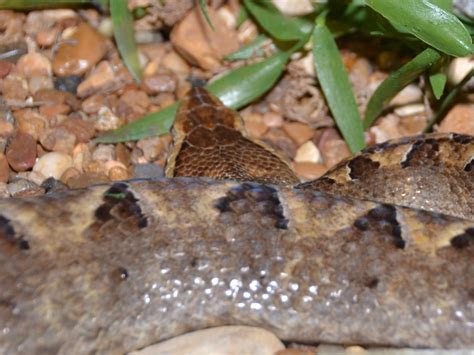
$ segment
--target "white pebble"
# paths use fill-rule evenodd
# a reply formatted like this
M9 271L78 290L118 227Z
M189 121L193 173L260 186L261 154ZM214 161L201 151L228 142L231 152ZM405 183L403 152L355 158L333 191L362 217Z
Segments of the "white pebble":
M129 353L129 355L152 355L156 354L177 355L185 354L190 355L273 355L280 350L284 349L284 346L278 338L270 332L260 328L241 326L223 326L201 330L182 335L171 339L148 347L139 351Z
M320 151L312 141L307 141L307 142L303 144L297 149L296 154L294 160L298 163L302 162L321 163L322 159Z
M72 166L72 158L68 155L63 153L57 152L51 152L44 155L37 160L32 170L41 174L45 177L53 177L58 180L66 169Z

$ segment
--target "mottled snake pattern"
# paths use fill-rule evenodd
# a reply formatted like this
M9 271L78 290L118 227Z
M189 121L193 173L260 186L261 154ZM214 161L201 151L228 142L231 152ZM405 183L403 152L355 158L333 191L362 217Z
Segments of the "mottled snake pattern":
M458 348L474 347L474 137L456 134L432 134L387 142L367 149L315 181L299 184L288 164L264 144L248 138L243 131L239 116L203 89L194 88L182 102L174 128L175 144L165 173L173 178L119 182L77 190L51 192L39 197L0 200L0 354L85 354L100 353L121 354L190 331L219 325L240 324L267 328L284 340L311 343L321 342L405 347Z

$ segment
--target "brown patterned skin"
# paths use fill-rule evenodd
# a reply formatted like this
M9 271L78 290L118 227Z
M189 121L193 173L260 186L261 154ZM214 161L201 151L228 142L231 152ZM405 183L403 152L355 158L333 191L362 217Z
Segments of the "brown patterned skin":
M463 181L462 210L450 211L451 201L442 212L466 216L465 218L349 197L314 190L307 184L296 188L195 178L183 178L122 182L80 190L56 192L40 197L0 200L0 354L81 354L102 353L121 354L191 330L226 324L244 324L267 328L284 340L314 343L319 342L441 348L474 347L474 220L472 214L472 137L449 135L416 139L372 148L373 155L363 153L322 179L321 187L335 177L343 190L344 169L347 184L355 184L366 175L378 173L373 165L385 170L387 189L401 163L411 167L421 166L420 174L427 174L438 164L440 170L450 165L469 181ZM214 139L229 142L230 152L254 143L242 135L232 134L219 136L220 129L239 128L236 114L220 108L213 97L194 90L179 113L197 111L201 121L196 126L219 135ZM185 152L221 177L247 178L251 170L221 163L238 176L209 167L216 146L205 147L198 134L196 145L184 147ZM193 130L184 130L187 118L177 121L177 150L170 162L180 171L202 172L193 160L189 171L184 164L183 143L194 142ZM432 201L446 199L445 191L439 186L426 195ZM257 150L249 159L272 161L278 156ZM272 173L271 167L257 177L266 179L287 166L281 162ZM294 178L284 172L281 186ZM220 119L228 123L205 123L205 119ZM204 114L208 110L226 115ZM379 149L392 154L384 158Z
M336 197L319 192L200 179L178 179L122 183L23 199L0 200L0 354L59 354L122 353L195 329L228 324L244 324L268 328L282 339L294 341L391 345L396 346L456 348L474 346L472 327L474 320L474 222L418 210Z
M166 176L170 177L177 176L204 176L216 179L233 179L285 185L295 185L298 181L297 177L288 165L280 156L264 143L249 139L245 134L240 116L237 112L225 107L219 99L202 88L193 88L183 100L178 110L173 130L174 140L174 148L168 160Z
M372 200L423 209L474 220L474 137L456 134L430 134L393 140L376 146L367 148L354 157L341 163L326 174L323 178L300 184L297 188L316 190L321 190L341 195Z

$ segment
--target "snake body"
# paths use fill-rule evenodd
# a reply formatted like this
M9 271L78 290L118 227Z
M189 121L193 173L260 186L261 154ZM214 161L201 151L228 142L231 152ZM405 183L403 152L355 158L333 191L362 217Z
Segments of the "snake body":
M212 178L195 177L119 182L77 190L54 192L40 197L0 200L0 353L50 354L122 353L193 330L219 325L242 324L267 328L282 339L291 341L443 348L474 347L474 228L472 182L474 138L458 135L417 137L367 149L351 161L345 162L320 180L291 187L293 176L285 162L278 163L277 172L272 172L272 165L260 170L255 182L220 181L212 173L227 174L218 169L207 169ZM413 169L408 177L423 176L402 192L404 200L400 203L382 202L378 193L368 199L350 197L350 190L360 189L358 183L368 166L387 177L396 168L382 152L391 151L392 161L399 161L398 169ZM180 151L212 165L214 145L188 139L190 133L178 127L181 138L180 150L172 155L170 166L184 167ZM201 89L194 89L178 113L178 118L192 111L205 118L221 103ZM448 185L428 193L418 192L436 166L440 172L435 178L442 182L453 176ZM224 138L229 152L247 138L229 129ZM204 127L200 134L207 137L208 131L226 132L222 125L225 120L194 127ZM249 155L260 161L272 161L277 154L258 144L265 152ZM331 188L337 184L348 187L338 195ZM235 170L245 178L249 170L245 165ZM199 163L187 175L200 175ZM266 184L272 176L282 176L282 180ZM234 150L228 161L240 155ZM411 207L407 200L415 200L415 207ZM443 206L434 202L448 200Z

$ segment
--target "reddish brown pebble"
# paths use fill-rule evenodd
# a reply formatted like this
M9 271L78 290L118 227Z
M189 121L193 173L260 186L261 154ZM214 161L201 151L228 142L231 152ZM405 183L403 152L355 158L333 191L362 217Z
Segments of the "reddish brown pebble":
M297 122L285 122L283 125L283 129L288 136L299 146L312 138L314 134L314 129L305 124Z
M268 112L263 115L263 122L269 127L274 127L278 128L282 126L283 124L283 119L281 114L274 112Z
M20 75L26 78L30 78L34 76L45 76L47 77L51 75L51 64L49 59L45 56L37 52L33 52L23 55L18 61L17 66L17 70Z
M249 136L254 138L258 138L262 137L268 130L269 128L263 121L263 116L257 113L249 113L251 114L244 115L243 118L245 128Z
M74 134L70 132L66 127L57 126L47 131L40 139L41 145L48 150L56 152L61 152L68 153L72 151L76 142L76 138Z
M457 133L470 135L474 135L474 104L458 104L452 108L441 123L438 130L440 132L453 132Z
M4 79L0 81L0 93L4 95L2 95L4 100L11 100L21 102L25 101L29 94L27 80L14 76L10 75Z
M0 79L2 79L6 77L14 67L14 64L11 63L6 61L0 60Z
M63 76L82 75L100 61L107 51L106 39L87 23L81 23L75 32L61 44L53 60L53 71L58 76Z
M97 93L105 91L110 91L114 87L116 76L114 71L110 63L106 61L103 61L95 68L91 75L90 75L82 82L78 85L77 90L77 95L80 97L85 97Z
M318 178L324 174L327 170L326 166L323 164L307 162L302 162L298 163L294 163L294 169L298 177L299 177L304 180L312 180Z
M6 157L10 166L12 167L12 169L18 172L27 170L33 167L36 157L36 141L31 135L18 131L9 144L6 153Z
M208 9L209 16L215 28L219 28L219 31L213 31L207 23L199 8L197 6L191 11L173 28L170 36L173 47L191 62L198 65L202 68L208 70L215 69L220 66L220 59L224 56L229 54L237 50L239 46L237 35L235 31L229 28L212 7Z
M48 125L48 121L41 115L35 110L31 109L23 109L14 112L14 116L17 122L19 130L32 136L37 141L43 134Z
M6 158L4 154L2 153L0 153L0 183L5 183L8 181L10 172L8 163Z
M143 79L142 86L143 90L148 94L153 95L163 92L173 92L176 90L178 83L177 77L172 73L158 73L153 75L147 76Z
M85 113L90 114L97 113L101 107L105 105L105 100L104 96L99 94L96 94L89 97L82 102L81 107L81 108Z
M336 130L332 128L329 128L324 130L319 142L318 147L323 157L325 164L328 168L332 167L342 160L350 156L351 153L347 145Z
M73 178L76 178L80 175L80 171L77 169L73 167L69 167L63 172L60 178L60 181L67 185L69 180Z
M71 109L70 108L70 107L64 104L59 104L57 105L51 105L41 106L39 110L40 114L45 117L48 118L52 118L59 115L64 115L69 113Z
M90 123L83 120L79 118L70 118L62 122L60 126L65 128L76 137L76 142L88 142L94 135L95 131L94 127Z
M74 95L69 92L62 91L53 89L42 89L35 93L33 97L34 101L43 105L57 105L64 104L70 107L74 110L80 109L80 103L78 99Z

